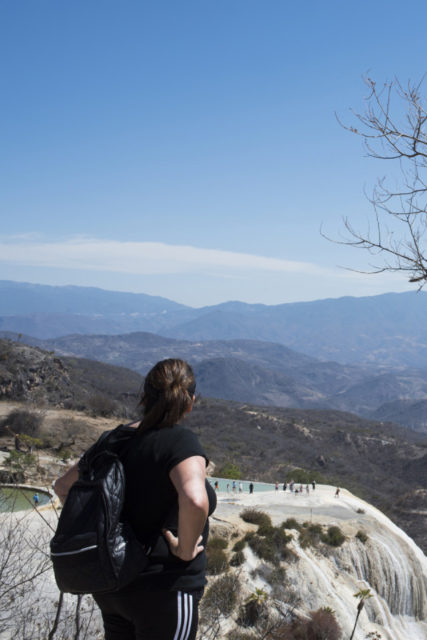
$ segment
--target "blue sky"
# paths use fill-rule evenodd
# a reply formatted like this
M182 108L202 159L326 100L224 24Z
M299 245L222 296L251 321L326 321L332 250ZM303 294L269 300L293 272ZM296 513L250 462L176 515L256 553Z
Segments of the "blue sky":
M347 2L327 0L292 3L285 0L143 1L76 0L72 2L3 0L0 5L1 114L0 123L0 279L59 284L76 284L161 295L196 307L232 299L273 304L291 301L408 290L410 285L398 275L365 276L339 267L368 268L369 256L326 241L319 233L321 225L330 236L340 235L343 215L365 228L372 212L363 192L391 168L365 156L361 140L339 127L334 113L352 124L350 109L362 110L366 90L361 75L368 73L380 83L393 78L419 80L427 70L425 36L426 2L369 1Z

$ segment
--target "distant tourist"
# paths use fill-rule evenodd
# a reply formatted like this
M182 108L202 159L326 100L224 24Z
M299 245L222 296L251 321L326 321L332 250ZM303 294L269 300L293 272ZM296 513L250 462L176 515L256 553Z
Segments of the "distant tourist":
M36 492L33 496L33 501L35 506L37 506L38 505L40 501L39 494Z
M232 490L235 494L236 490L236 481L233 480L232 485Z
M340 494L340 489L341 488L337 487L335 493L335 497L338 498Z
M285 481L283 484L283 491L286 491L287 489L287 484Z
M311 484L312 484L312 489L315 490L316 488L316 482L314 479Z
M279 487L279 485L277 481L275 484L275 490L278 491Z
M249 492L251 495L254 491L254 484L251 482L249 485Z
M228 482L227 484L227 493L231 492L230 491L230 486Z
M216 480L214 484L215 490L218 491L219 489L219 484L217 480Z
M306 486L306 493L309 494L310 490L308 483Z
M243 487L242 482L239 482L239 491L240 493L243 492Z

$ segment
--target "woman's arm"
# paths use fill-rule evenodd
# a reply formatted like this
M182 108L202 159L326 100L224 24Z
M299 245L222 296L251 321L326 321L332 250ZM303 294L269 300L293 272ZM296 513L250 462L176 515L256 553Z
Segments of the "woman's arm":
M179 508L178 523L178 534L176 538L170 531L164 531L164 535L173 554L186 561L193 560L204 548L201 544L201 535L207 519L209 505L205 486L206 464L205 458L201 456L193 456L182 461L171 470L169 476L177 491Z
M79 474L78 467L78 463L76 463L64 474L59 478L55 482L53 486L55 492L59 498L62 504L64 504L69 490L74 483L78 478Z

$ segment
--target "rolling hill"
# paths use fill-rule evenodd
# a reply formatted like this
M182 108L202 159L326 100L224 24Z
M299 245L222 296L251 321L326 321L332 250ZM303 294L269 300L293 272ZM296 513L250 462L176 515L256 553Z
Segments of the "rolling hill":
M266 405L299 408L320 408L354 412L364 417L378 417L377 411L385 404L394 401L427 401L427 370L406 368L396 370L371 366L342 365L335 362L324 362L289 349L283 345L253 340L207 341L194 341L176 340L144 332L122 335L86 335L75 334L45 341L22 336L21 341L53 351L62 356L77 356L132 369L143 375L159 360L168 357L180 357L186 359L194 366L198 381L198 391L207 396ZM424 418L420 413L418 419L414 419L414 412L405 423L405 404L402 404L397 423L427 432ZM16 334L8 334L13 338L17 338Z
M72 333L91 334L119 334L142 331L155 333L172 338L194 341L248 339L279 343L317 359L345 364L372 364L378 366L427 368L427 326L424 320L427 313L427 292L393 293L361 298L347 297L309 302L290 303L272 306L231 302L195 309L159 297L80 287L54 287L0 280L0 331L23 333L43 339L62 336Z

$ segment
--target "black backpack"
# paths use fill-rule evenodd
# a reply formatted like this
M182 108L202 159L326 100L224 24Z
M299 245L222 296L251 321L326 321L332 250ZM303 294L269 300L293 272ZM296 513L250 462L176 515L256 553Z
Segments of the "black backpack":
M128 426L121 425L112 431L105 432L99 439L83 456L79 464L79 478L71 487L60 515L56 532L50 543L52 561L57 585L61 591L77 594L107 592L116 590L132 582L147 566L149 551L136 538L129 525L121 520L125 491L125 478L123 466L120 459L129 447L131 438L135 436L135 430Z

